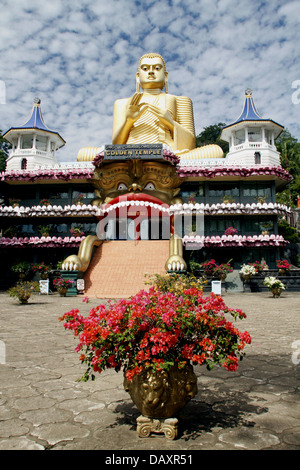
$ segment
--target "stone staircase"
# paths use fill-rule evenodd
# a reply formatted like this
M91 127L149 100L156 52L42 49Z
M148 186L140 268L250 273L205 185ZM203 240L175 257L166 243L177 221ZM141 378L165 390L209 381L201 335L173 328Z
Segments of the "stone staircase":
M100 246L96 250L89 267L84 276L85 284L85 295L91 298L109 299L128 298L142 289L147 289L145 282L145 274L165 273L165 264L169 255L169 240L143 240L139 241L123 240L117 240L113 241L106 241Z

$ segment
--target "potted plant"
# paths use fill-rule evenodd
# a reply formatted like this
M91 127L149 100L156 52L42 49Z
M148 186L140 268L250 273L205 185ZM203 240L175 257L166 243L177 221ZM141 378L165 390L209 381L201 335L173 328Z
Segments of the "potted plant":
M47 279L48 277L48 275L51 269L51 267L44 264L46 263L42 262L40 263L38 263L32 264L32 270L35 272L40 274L41 275L41 279Z
M80 237L84 235L84 232L82 230L82 226L80 225L73 227L70 229L70 234L71 232L72 236L76 237Z
M14 207L18 207L20 205L21 201L21 199L15 198L9 198L9 204L13 206Z
M271 277L266 277L264 280L264 285L267 286L272 293L274 298L279 297L280 297L282 290L286 289L285 288L285 285L278 279L274 277L270 276Z
M51 204L51 202L47 199L42 199L39 203L39 205L43 206L47 206Z
M47 237L49 236L52 229L52 226L51 225L47 225L45 226L38 226L38 231L42 236Z
M266 202L266 196L261 196L263 195L259 196L258 196L253 199L256 201L258 202L256 203L263 204Z
M69 279L57 278L53 280L53 284L56 288L60 296L66 296L68 290L74 283L74 281Z
M246 282L249 281L252 276L256 274L256 269L253 265L247 264L243 264L240 271L239 272L242 276L243 278Z
M226 278L228 273L233 271L233 269L230 265L231 260L227 263L222 264L218 265L214 259L211 260L203 263L201 265L204 270L204 274L207 276L212 277L218 277L223 282Z
M224 263L218 266L218 264L216 267L214 273L214 275L218 277L220 281L225 281L226 278L228 273L233 271L233 268L230 266L229 261L228 263Z
M277 265L278 270L279 268L279 273L282 274L286 274L286 272L290 270L291 266L291 265L288 261L284 259L285 260L278 260L276 261Z
M236 228L232 227L228 227L227 229L226 227L225 234L226 236L230 235L232 236L238 234L238 230Z
M25 278L29 273L31 268L30 263L26 261L23 261L11 266L11 270L16 273L17 273L20 279Z
M229 195L224 195L222 198L222 202L225 204L229 204L234 203L236 202L234 197Z
M19 281L15 286L10 288L8 291L8 293L10 297L14 297L18 299L19 303L23 304L27 304L28 300L33 292L39 292L39 283L35 281L30 282L28 281Z
M76 308L66 313L60 318L66 329L72 330L79 341L76 350L80 355L81 362L86 364L87 368L81 380L95 379L95 373L100 373L109 367L118 371L123 370L125 388L144 417L151 418L171 418L197 393L196 379L192 369L193 365L202 365L210 369L218 365L230 371L237 370L239 358L243 355L245 346L251 342L251 336L246 332L240 332L232 322L224 316L230 314L235 319L244 318L245 314L239 309L228 308L221 297L212 293L207 297L203 297L202 289L198 287L188 287L179 294L170 292L153 285L148 291L142 290L129 299L120 299L114 303L102 304L92 309L85 319Z
M79 205L83 205L83 201L85 197L85 195L81 193L74 199L74 204Z
M20 231L20 226L16 225L12 226L10 226L5 229L3 233L4 233L4 236L11 238L16 237Z
M204 262L200 264L201 267L204 271L204 275L210 277L212 277L214 274L215 270L217 266L217 265L214 259L211 259L211 260Z
M261 263L263 262L256 261L252 263L248 263L255 268L256 272L256 273L260 273L264 270L265 264L265 262Z
M188 203L196 204L194 203L196 202L195 199L196 194L195 192L193 193L192 194L188 196Z

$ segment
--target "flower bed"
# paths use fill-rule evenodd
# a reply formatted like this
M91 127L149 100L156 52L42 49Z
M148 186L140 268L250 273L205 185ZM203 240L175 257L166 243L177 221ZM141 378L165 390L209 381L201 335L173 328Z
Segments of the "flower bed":
M62 206L49 204L48 206L36 205L38 206L20 206L16 207L8 206L4 206L0 207L0 217L43 217L47 216L49 217L84 216L90 216L97 215L101 212L97 207L90 204L86 205L75 204Z
M291 182L292 176L285 170L279 166L266 167L258 166L253 167L231 166L225 166L218 165L210 167L197 166L196 164L194 165L189 165L185 166L179 165L178 170L178 175L183 177L200 176L208 178L213 178L217 176L235 176L247 178L253 176L259 176L270 175L278 177Z
M233 214L237 215L260 214L260 215L267 214L285 215L291 213L291 209L285 205L269 202L271 203L249 203L245 204L241 203L232 203L228 204L222 203L210 204L212 205L201 203L187 203L171 205L169 209L170 214L178 215L186 213L186 211L198 212L207 215L218 215Z
M54 168L50 168L33 170L11 170L5 171L0 173L0 177L1 181L15 181L30 182L34 182L38 180L54 180L63 181L86 180L94 177L94 169L89 167L83 168L77 168L62 168L58 169Z
M56 248L67 247L79 247L80 243L85 237L57 237L53 236L53 237L47 236L49 237L15 237L11 238L1 237L0 240L0 246L3 247L13 247L13 248L29 246L40 247Z
M255 235L251 236L239 235L228 236L224 235L220 236L183 236L183 244L186 246L201 245L205 247L239 247L237 246L243 247L276 246L284 246L289 243L280 235L276 235L273 234L269 235Z

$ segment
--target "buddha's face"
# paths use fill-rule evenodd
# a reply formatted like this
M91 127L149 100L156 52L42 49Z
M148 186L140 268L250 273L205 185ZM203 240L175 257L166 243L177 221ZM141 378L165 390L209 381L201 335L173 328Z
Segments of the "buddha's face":
M147 57L144 57L141 62L137 75L140 85L142 89L151 89L158 88L163 89L165 82L165 75L164 66L163 62L160 57L155 57L151 58Z

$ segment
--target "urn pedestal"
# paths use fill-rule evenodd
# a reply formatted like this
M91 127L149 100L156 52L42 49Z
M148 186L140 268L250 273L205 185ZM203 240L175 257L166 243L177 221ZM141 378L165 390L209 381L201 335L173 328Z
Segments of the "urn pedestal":
M273 287L271 290L274 298L276 298L280 297L282 290L280 287Z
M150 368L144 370L139 375L135 375L132 381L124 377L124 387L142 415L137 418L137 432L139 437L149 437L151 433L164 433L168 439L175 439L178 434L178 420L175 415L198 393L197 380L192 365L188 364L180 370L177 366L173 366L169 371L162 370L153 372Z

